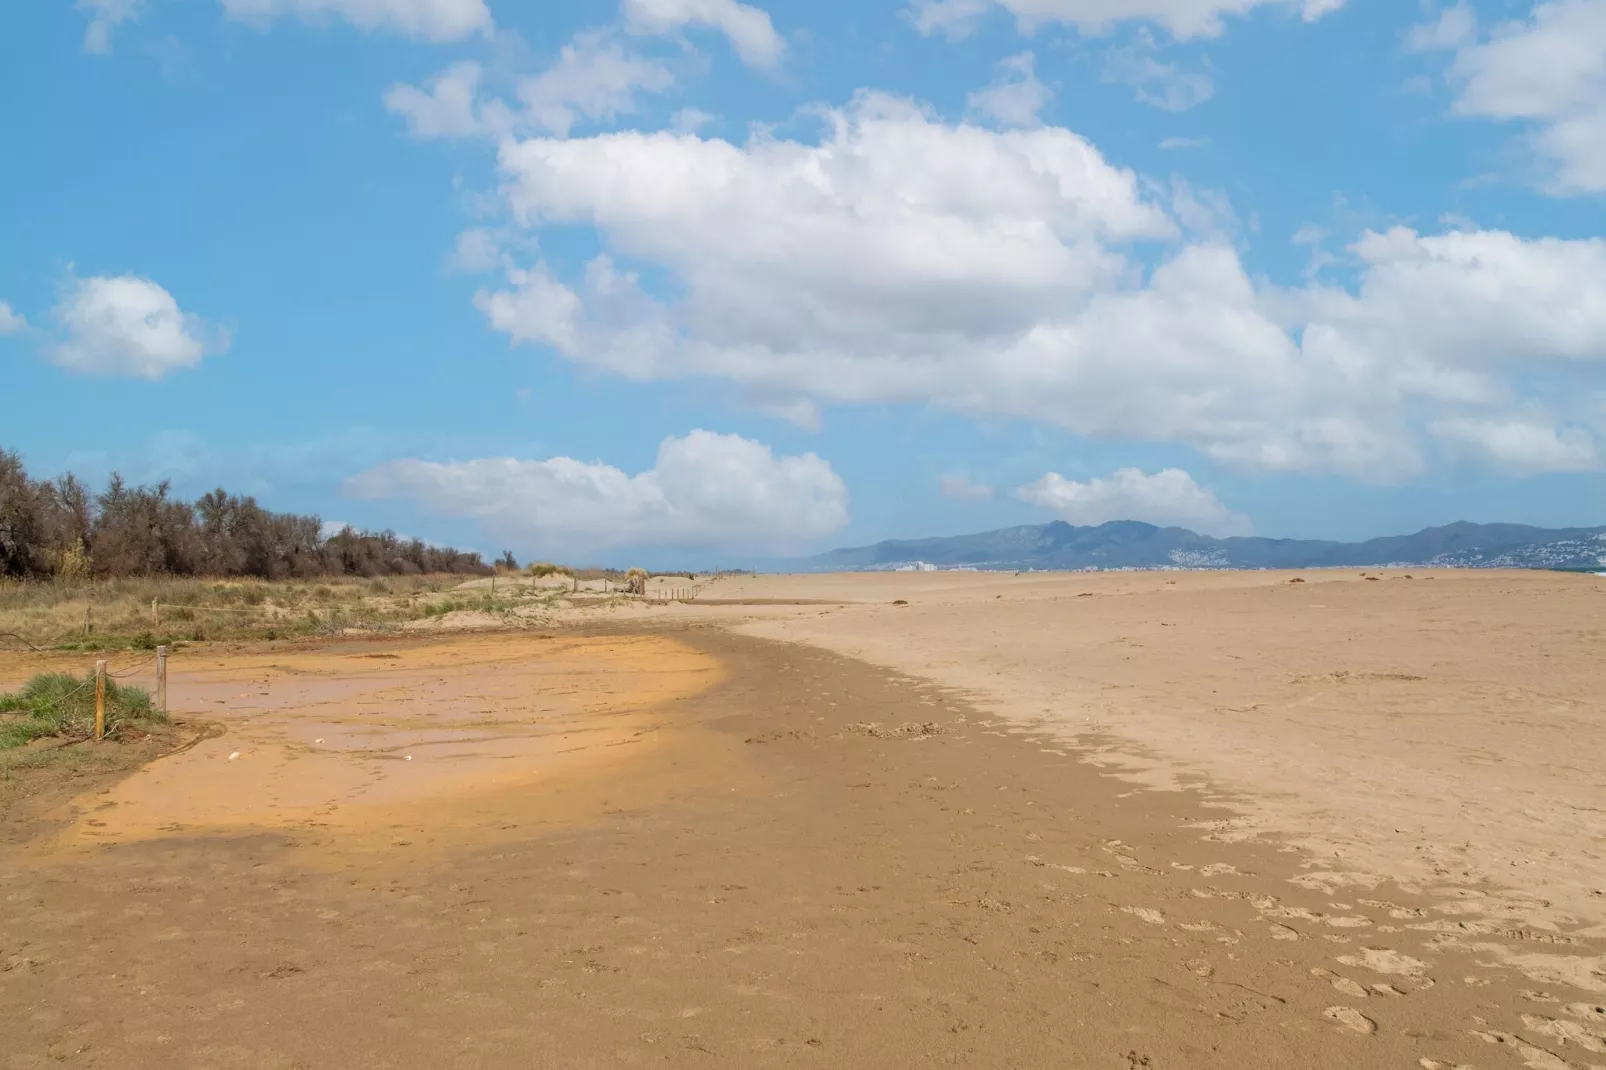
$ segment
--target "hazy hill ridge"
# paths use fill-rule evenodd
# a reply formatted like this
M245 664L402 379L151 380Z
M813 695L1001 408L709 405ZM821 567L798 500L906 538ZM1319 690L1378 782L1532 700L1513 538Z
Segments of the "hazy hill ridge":
M1056 521L1040 525L1024 525L971 535L910 540L889 540L864 547L839 549L791 563L809 571L887 569L918 562L941 567L969 566L981 569L1196 568L1246 569L1369 566L1559 568L1606 568L1606 527L1550 529L1511 524L1455 523L1400 536L1383 537L1356 543L1241 537L1218 539L1177 527L1162 527L1135 521L1116 521L1086 528Z

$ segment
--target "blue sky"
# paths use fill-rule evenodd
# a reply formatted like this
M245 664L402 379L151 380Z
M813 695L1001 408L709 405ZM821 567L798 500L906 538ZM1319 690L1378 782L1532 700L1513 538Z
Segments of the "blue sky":
M600 561L712 561L1062 518L1083 524L1129 516L1219 533L1358 538L1466 518L1558 525L1605 523L1606 389L1606 0L1416 4L1373 0L891 0L885 3L706 0L78 0L20 0L0 12L0 355L6 401L0 438L37 472L170 480L187 495L221 484L282 508L489 550Z

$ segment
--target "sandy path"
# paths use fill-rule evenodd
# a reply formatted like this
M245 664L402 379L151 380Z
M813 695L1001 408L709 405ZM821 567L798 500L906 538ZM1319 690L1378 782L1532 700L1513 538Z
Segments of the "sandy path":
M410 834L364 845L337 828L299 827L137 837L0 858L0 1066L155 1068L762 1066L1223 1068L1539 1067L1566 1070L1606 1063L1606 1012L1568 984L1536 985L1492 959L1486 944L1522 945L1518 937L1446 931L1443 903L1386 884L1336 898L1300 884L1301 853L1199 834L1215 816L1197 793L1136 790L1053 737L989 718L953 693L828 653L703 630L642 639L678 648L687 671L717 659L724 683L644 712L661 744L478 795L483 824L453 825L456 803L400 810ZM623 655L598 654L585 667L601 673ZM571 792L589 793L590 809L563 808ZM501 823L533 821L510 835Z

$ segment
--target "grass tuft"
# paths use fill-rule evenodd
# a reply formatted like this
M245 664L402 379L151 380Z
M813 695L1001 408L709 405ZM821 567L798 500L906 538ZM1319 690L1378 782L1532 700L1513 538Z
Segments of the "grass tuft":
M21 747L39 738L54 737L70 740L86 739L93 735L95 706L95 680L93 672L81 679L64 673L46 673L35 676L15 693L0 693L0 750ZM113 738L134 732L146 733L169 722L167 716L154 708L148 693L140 688L119 684L107 678L105 686L106 737Z

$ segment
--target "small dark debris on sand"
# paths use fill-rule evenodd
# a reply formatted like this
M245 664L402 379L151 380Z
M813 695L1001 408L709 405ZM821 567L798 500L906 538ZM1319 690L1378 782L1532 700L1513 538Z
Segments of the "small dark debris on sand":
M846 726L849 732L861 733L876 738L922 738L943 734L948 730L935 722L907 722L895 727L888 727L876 722L857 722Z

